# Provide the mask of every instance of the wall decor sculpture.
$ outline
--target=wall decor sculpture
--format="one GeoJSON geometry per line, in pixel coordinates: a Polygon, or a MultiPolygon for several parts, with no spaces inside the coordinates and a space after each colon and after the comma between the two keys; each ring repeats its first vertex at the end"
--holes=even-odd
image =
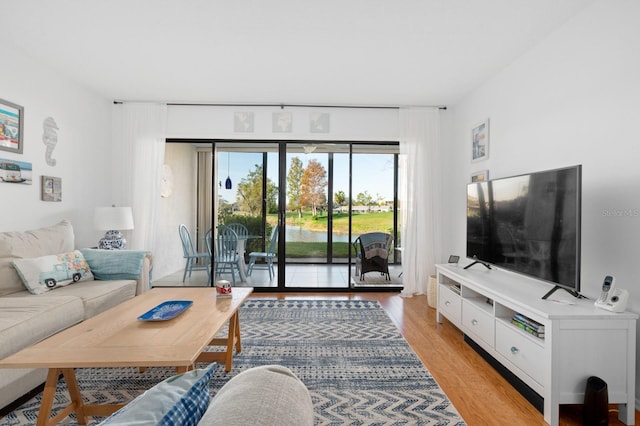
{"type": "Polygon", "coordinates": [[[42,140],[46,147],[45,157],[47,165],[52,166],[56,166],[56,160],[52,156],[53,151],[58,142],[57,135],[58,126],[55,121],[52,117],[47,117],[43,123],[43,133],[42,140]]]}

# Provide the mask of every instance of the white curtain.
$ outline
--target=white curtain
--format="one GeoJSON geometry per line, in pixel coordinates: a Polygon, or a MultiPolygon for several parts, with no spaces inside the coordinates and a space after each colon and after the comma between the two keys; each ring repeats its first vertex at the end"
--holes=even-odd
{"type": "Polygon", "coordinates": [[[167,108],[165,104],[147,103],[126,103],[114,106],[114,135],[113,146],[114,158],[113,191],[112,196],[114,204],[121,206],[131,206],[134,219],[134,229],[129,232],[127,248],[153,251],[157,232],[157,213],[159,209],[162,173],[165,149],[167,108]]]}
{"type": "Polygon", "coordinates": [[[430,275],[435,274],[435,261],[441,257],[439,251],[440,244],[438,210],[438,202],[440,198],[440,173],[439,166],[441,162],[438,153],[440,134],[440,111],[436,108],[401,108],[399,113],[400,133],[400,205],[402,221],[401,239],[403,274],[403,287],[402,296],[410,296],[416,294],[426,294],[430,275]]]}

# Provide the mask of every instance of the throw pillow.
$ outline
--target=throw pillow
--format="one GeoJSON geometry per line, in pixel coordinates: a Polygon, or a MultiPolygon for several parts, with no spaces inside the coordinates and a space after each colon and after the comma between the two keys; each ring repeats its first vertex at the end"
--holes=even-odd
{"type": "Polygon", "coordinates": [[[34,294],[41,294],[58,287],[65,286],[79,281],[92,280],[93,276],[88,264],[80,251],[76,251],[55,255],[50,255],[29,259],[16,259],[12,263],[22,280],[27,289],[34,294]]]}
{"type": "Polygon", "coordinates": [[[209,383],[218,364],[212,363],[207,368],[194,370],[168,378],[151,388],[99,424],[112,426],[119,425],[125,426],[140,425],[158,425],[167,426],[171,425],[196,426],[210,403],[209,383]]]}

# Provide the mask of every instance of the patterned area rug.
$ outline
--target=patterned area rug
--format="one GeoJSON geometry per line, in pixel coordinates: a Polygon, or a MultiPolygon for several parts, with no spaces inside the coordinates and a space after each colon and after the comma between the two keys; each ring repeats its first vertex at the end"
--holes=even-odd
{"type": "MultiPolygon", "coordinates": [[[[377,301],[291,300],[250,299],[240,309],[243,351],[235,355],[232,372],[227,373],[219,366],[211,383],[212,394],[222,387],[230,378],[251,367],[268,364],[280,364],[291,368],[309,388],[314,405],[316,425],[465,425],[455,408],[380,306],[377,301]]],[[[117,368],[113,369],[81,369],[76,372],[84,398],[88,403],[128,401],[166,377],[174,374],[171,368],[151,368],[140,374],[136,368],[117,368]]],[[[35,425],[39,403],[39,395],[0,421],[4,425],[35,425]]],[[[56,405],[66,402],[68,396],[62,380],[58,390],[56,405]]],[[[102,419],[90,418],[93,425],[102,419]]],[[[75,419],[69,419],[68,424],[75,425],[75,419]]]]}

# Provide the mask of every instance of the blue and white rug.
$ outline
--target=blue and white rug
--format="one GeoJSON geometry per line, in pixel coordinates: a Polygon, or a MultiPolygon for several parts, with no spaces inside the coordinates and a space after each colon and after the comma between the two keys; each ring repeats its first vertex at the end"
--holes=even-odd
{"type": "MultiPolygon", "coordinates": [[[[454,407],[379,304],[374,301],[294,300],[250,299],[240,308],[242,353],[234,355],[233,371],[226,373],[223,368],[217,368],[211,383],[212,395],[231,378],[250,367],[268,364],[279,364],[289,367],[308,387],[314,404],[316,425],[465,425],[454,407]]],[[[84,369],[76,371],[81,390],[88,403],[128,401],[174,372],[167,368],[151,368],[140,374],[136,368],[84,369]]],[[[0,421],[4,425],[35,425],[40,399],[36,397],[0,421]]],[[[62,380],[55,405],[61,405],[68,397],[62,380]]],[[[100,418],[91,418],[91,424],[97,423],[100,418]]],[[[75,419],[70,419],[68,424],[75,425],[75,419]]]]}

